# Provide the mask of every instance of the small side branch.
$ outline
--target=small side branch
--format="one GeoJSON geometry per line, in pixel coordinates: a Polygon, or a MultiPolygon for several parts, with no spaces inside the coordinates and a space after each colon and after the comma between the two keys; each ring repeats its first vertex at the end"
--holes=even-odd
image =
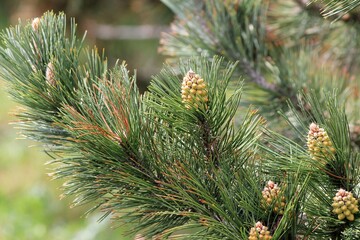
{"type": "Polygon", "coordinates": [[[153,39],[159,39],[162,32],[168,32],[168,26],[154,25],[129,26],[117,26],[102,24],[97,24],[95,28],[94,35],[99,39],[108,40],[112,40],[116,39],[121,40],[138,40],[153,39]]]}
{"type": "MultiPolygon", "coordinates": [[[[315,3],[311,3],[310,1],[306,0],[293,0],[303,9],[319,15],[324,11],[324,7],[322,5],[315,3]]],[[[337,13],[339,14],[334,14],[332,17],[336,19],[339,19],[344,22],[355,22],[360,23],[360,13],[358,12],[349,12],[345,14],[337,13]]]]}
{"type": "Polygon", "coordinates": [[[241,66],[243,69],[244,73],[248,76],[251,81],[255,83],[262,88],[269,91],[276,91],[276,85],[268,82],[258,71],[256,71],[246,59],[242,59],[240,62],[241,66]]]}

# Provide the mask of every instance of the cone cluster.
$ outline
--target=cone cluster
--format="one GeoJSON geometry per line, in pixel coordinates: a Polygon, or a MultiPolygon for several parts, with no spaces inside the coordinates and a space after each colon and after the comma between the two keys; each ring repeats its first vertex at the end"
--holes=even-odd
{"type": "Polygon", "coordinates": [[[307,142],[308,149],[311,156],[313,160],[319,160],[330,157],[335,153],[335,149],[326,131],[318,125],[312,122],[309,128],[310,128],[308,133],[307,142]]]}
{"type": "Polygon", "coordinates": [[[255,227],[252,227],[249,234],[248,240],[267,240],[272,239],[272,235],[271,237],[270,232],[268,229],[268,227],[264,226],[261,222],[257,222],[255,225],[255,227]]]}
{"type": "Polygon", "coordinates": [[[183,79],[181,90],[182,102],[185,103],[186,108],[190,109],[193,108],[198,109],[199,107],[203,107],[207,108],[208,97],[208,93],[206,84],[202,78],[197,74],[191,70],[190,70],[183,79]]]}
{"type": "Polygon", "coordinates": [[[336,194],[336,195],[333,199],[333,203],[332,205],[333,209],[332,213],[337,214],[339,220],[344,220],[345,218],[349,221],[354,221],[354,214],[358,212],[359,212],[358,205],[358,200],[353,197],[352,193],[344,190],[345,189],[340,189],[336,194]]]}
{"type": "Polygon", "coordinates": [[[280,187],[272,181],[268,181],[262,192],[262,204],[264,208],[272,207],[274,212],[280,215],[284,214],[285,202],[285,197],[283,196],[282,195],[280,187]]]}

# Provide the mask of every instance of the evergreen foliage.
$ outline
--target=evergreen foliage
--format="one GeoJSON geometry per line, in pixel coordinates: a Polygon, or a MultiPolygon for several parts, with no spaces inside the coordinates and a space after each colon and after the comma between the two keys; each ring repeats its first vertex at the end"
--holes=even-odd
{"type": "MultiPolygon", "coordinates": [[[[325,5],[322,10],[322,13],[324,17],[337,16],[338,18],[342,17],[346,14],[360,5],[360,1],[354,0],[356,1],[346,0],[337,1],[333,0],[327,0],[325,1],[321,1],[326,4],[325,5]]],[[[315,1],[312,2],[316,2],[316,0],[315,1]]]]}
{"type": "Polygon", "coordinates": [[[83,39],[76,38],[76,25],[72,19],[69,32],[64,14],[45,13],[41,18],[6,29],[0,35],[0,76],[8,82],[9,92],[24,108],[18,115],[18,125],[25,136],[40,142],[52,158],[53,177],[64,179],[64,196],[74,196],[74,206],[91,203],[90,212],[98,209],[104,212],[103,218],[111,215],[116,223],[130,223],[132,227],[129,232],[140,237],[159,239],[350,239],[359,234],[360,225],[358,207],[360,172],[358,114],[355,110],[358,104],[357,78],[351,76],[357,72],[357,56],[345,58],[346,46],[338,46],[333,42],[337,29],[355,27],[340,20],[332,25],[304,8],[300,8],[300,17],[277,19],[282,10],[292,7],[281,1],[184,1],[163,0],[177,15],[171,33],[163,35],[161,51],[173,58],[158,75],[153,77],[147,92],[141,94],[136,85],[136,75],[131,76],[124,63],[117,63],[109,69],[104,55],[83,46],[83,39]],[[287,36],[285,27],[293,30],[300,18],[306,15],[308,20],[295,36],[287,36]],[[319,31],[308,36],[313,17],[319,24],[319,31]],[[326,52],[324,43],[330,43],[326,52]]]}
{"type": "MultiPolygon", "coordinates": [[[[317,8],[313,8],[302,1],[285,1],[281,0],[271,1],[214,1],[210,0],[198,1],[164,1],[174,12],[177,17],[171,27],[171,32],[162,35],[160,51],[171,58],[186,57],[197,55],[211,56],[215,54],[223,56],[227,61],[239,61],[236,71],[242,74],[247,81],[247,92],[252,92],[244,100],[259,106],[263,114],[270,115],[274,113],[274,109],[287,109],[287,99],[291,100],[296,107],[298,104],[296,94],[303,90],[326,88],[330,91],[337,87],[340,96],[343,93],[353,101],[355,106],[359,104],[356,95],[348,94],[347,90],[357,86],[359,80],[352,76],[357,74],[359,62],[357,40],[359,31],[357,21],[351,20],[332,22],[321,17],[317,8]]],[[[359,119],[358,112],[355,107],[349,111],[352,117],[359,119]]]]}

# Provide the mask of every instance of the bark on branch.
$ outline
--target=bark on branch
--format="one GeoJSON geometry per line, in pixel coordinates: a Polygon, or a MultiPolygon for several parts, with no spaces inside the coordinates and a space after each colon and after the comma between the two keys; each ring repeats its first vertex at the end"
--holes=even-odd
{"type": "Polygon", "coordinates": [[[242,67],[244,72],[249,78],[249,80],[253,82],[265,90],[272,91],[276,91],[276,85],[268,82],[259,72],[255,70],[255,69],[246,59],[242,59],[240,62],[241,67],[242,67]]]}
{"type": "Polygon", "coordinates": [[[136,40],[155,39],[160,38],[160,33],[168,31],[168,27],[159,25],[151,25],[129,26],[117,26],[102,24],[97,24],[94,31],[95,37],[99,39],[108,40],[116,40],[114,39],[123,40],[136,40]]]}

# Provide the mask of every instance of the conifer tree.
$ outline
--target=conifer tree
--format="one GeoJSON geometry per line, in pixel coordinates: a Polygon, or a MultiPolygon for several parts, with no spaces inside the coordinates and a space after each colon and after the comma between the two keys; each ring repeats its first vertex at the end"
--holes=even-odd
{"type": "Polygon", "coordinates": [[[147,91],[141,95],[136,85],[136,76],[129,73],[125,63],[117,63],[112,68],[107,65],[105,54],[84,46],[84,38],[77,38],[76,23],[72,19],[68,30],[65,14],[48,12],[42,16],[2,31],[0,38],[0,75],[8,84],[9,93],[24,107],[17,115],[19,128],[26,137],[40,142],[51,157],[53,179],[63,178],[63,195],[74,197],[73,206],[89,203],[93,206],[89,211],[103,211],[103,218],[111,215],[115,224],[125,222],[131,225],[129,232],[140,239],[357,239],[360,234],[359,191],[360,172],[359,141],[360,128],[358,79],[359,49],[353,36],[358,36],[357,1],[319,1],[308,5],[306,1],[268,1],[162,0],[176,15],[171,32],[163,35],[161,42],[161,52],[169,57],[169,61],[157,75],[153,76],[147,91]]]}

